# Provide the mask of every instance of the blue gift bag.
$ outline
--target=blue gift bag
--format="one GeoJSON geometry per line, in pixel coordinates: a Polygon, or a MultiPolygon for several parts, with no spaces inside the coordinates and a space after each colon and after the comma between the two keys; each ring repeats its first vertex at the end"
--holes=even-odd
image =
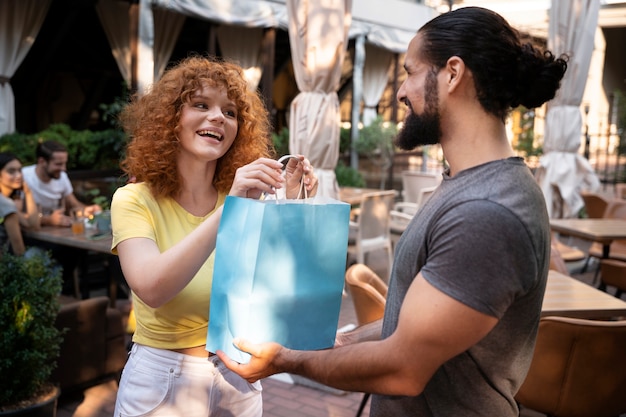
{"type": "Polygon", "coordinates": [[[350,205],[336,200],[319,197],[301,200],[258,200],[227,196],[218,230],[211,297],[207,351],[223,350],[232,358],[241,363],[249,362],[249,355],[236,349],[232,343],[233,337],[241,337],[256,343],[274,341],[292,349],[303,350],[314,350],[332,347],[335,339],[342,297],[346,261],[350,205]]]}

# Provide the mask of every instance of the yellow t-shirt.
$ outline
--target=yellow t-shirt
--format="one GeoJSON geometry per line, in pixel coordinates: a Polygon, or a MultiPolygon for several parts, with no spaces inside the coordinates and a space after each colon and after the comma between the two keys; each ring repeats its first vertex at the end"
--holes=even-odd
{"type": "MultiPolygon", "coordinates": [[[[206,343],[211,288],[213,273],[214,251],[194,277],[184,289],[167,303],[157,308],[150,307],[133,293],[133,306],[136,318],[136,329],[132,341],[151,347],[167,349],[177,349],[202,345],[206,343]]],[[[189,213],[174,200],[170,198],[155,199],[144,183],[126,185],[116,191],[112,200],[112,227],[113,233],[112,250],[114,254],[119,243],[129,238],[142,237],[154,240],[161,252],[170,248],[186,236],[214,212],[200,218],[189,213]]],[[[224,204],[226,194],[219,194],[216,208],[224,204]]],[[[145,275],[149,276],[151,270],[146,270],[145,275]]]]}

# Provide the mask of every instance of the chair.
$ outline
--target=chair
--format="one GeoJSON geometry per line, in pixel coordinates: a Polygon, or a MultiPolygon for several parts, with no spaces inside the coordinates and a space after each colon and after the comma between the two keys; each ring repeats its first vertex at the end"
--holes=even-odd
{"type": "Polygon", "coordinates": [[[61,307],[56,319],[55,326],[61,330],[65,329],[56,368],[53,372],[51,378],[65,392],[73,391],[97,384],[108,378],[118,378],[126,362],[127,354],[122,315],[120,310],[109,306],[110,302],[108,297],[100,296],[84,300],[78,300],[65,296],[60,296],[61,307]]]}
{"type": "MultiPolygon", "coordinates": [[[[377,274],[364,264],[355,264],[348,268],[345,275],[345,279],[348,290],[351,294],[357,317],[358,327],[352,331],[342,335],[338,335],[336,341],[336,345],[347,344],[367,340],[375,340],[380,338],[381,326],[385,308],[387,292],[387,285],[377,274]]],[[[365,393],[360,404],[356,417],[359,417],[362,413],[370,395],[369,393],[365,393]]]]}
{"type": "Polygon", "coordinates": [[[356,221],[350,221],[350,229],[348,247],[348,254],[355,256],[357,263],[365,264],[366,255],[373,251],[384,250],[387,252],[388,264],[388,271],[391,271],[392,259],[392,248],[390,232],[390,211],[393,206],[396,194],[395,190],[389,190],[372,193],[367,193],[362,196],[359,212],[356,221]]]}
{"type": "Polygon", "coordinates": [[[527,376],[515,397],[522,406],[553,417],[605,417],[616,416],[626,411],[626,356],[624,352],[626,345],[626,320],[618,321],[601,321],[560,317],[543,317],[540,321],[536,345],[531,365],[527,376]]]}
{"type": "Polygon", "coordinates": [[[588,218],[602,218],[607,207],[610,202],[606,198],[599,194],[587,192],[581,192],[581,196],[584,202],[585,209],[588,218]]]}
{"type": "Polygon", "coordinates": [[[561,273],[569,276],[570,273],[561,255],[557,246],[553,240],[551,247],[550,264],[549,270],[554,270],[561,273]]]}
{"type": "Polygon", "coordinates": [[[406,170],[401,172],[402,178],[402,186],[403,184],[402,198],[404,202],[419,203],[419,191],[424,188],[438,186],[442,180],[441,174],[430,173],[419,171],[406,170]]]}
{"type": "Polygon", "coordinates": [[[610,259],[604,259],[600,261],[601,279],[599,289],[606,291],[606,286],[612,286],[616,288],[615,297],[620,298],[623,292],[626,292],[626,262],[610,259]]]}
{"type": "Polygon", "coordinates": [[[359,327],[382,318],[384,314],[387,292],[387,285],[375,272],[365,265],[357,263],[349,267],[345,275],[345,282],[353,301],[359,327]]]}
{"type": "MultiPolygon", "coordinates": [[[[616,219],[626,219],[626,200],[611,200],[607,206],[604,213],[603,218],[616,219]]],[[[610,246],[609,259],[615,259],[626,262],[626,240],[614,240],[610,246]]],[[[590,257],[594,257],[598,259],[603,259],[603,247],[598,241],[591,244],[588,252],[589,256],[582,270],[584,272],[586,269],[590,257]]],[[[597,279],[597,276],[600,271],[600,267],[598,267],[594,281],[597,279]]]]}

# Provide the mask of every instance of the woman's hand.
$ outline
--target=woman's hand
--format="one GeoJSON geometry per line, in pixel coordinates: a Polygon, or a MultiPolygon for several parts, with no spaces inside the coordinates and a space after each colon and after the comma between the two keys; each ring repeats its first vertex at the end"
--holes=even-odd
{"type": "Polygon", "coordinates": [[[229,195],[259,199],[262,193],[275,194],[275,190],[284,186],[285,180],[282,175],[282,163],[268,158],[261,158],[249,164],[237,169],[233,183],[229,195]]]}
{"type": "Polygon", "coordinates": [[[311,197],[315,195],[318,187],[318,179],[309,160],[302,155],[297,155],[289,159],[285,168],[286,190],[286,197],[290,199],[305,198],[305,193],[301,191],[301,182],[303,182],[306,189],[306,197],[311,197]]]}

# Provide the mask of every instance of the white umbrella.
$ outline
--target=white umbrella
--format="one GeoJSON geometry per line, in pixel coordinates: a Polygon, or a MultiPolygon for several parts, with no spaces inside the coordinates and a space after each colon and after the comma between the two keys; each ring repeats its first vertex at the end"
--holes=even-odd
{"type": "Polygon", "coordinates": [[[289,142],[290,152],[304,155],[312,162],[319,180],[318,195],[337,198],[338,188],[334,171],[339,157],[340,112],[337,91],[339,85],[343,60],[347,49],[349,27],[351,22],[351,0],[287,0],[287,7],[289,22],[289,36],[295,77],[300,92],[291,103],[289,124],[290,138],[289,142]]]}
{"type": "Polygon", "coordinates": [[[549,30],[548,47],[557,56],[564,53],[569,54],[568,68],[556,96],[549,104],[545,125],[544,152],[536,173],[536,178],[540,185],[545,196],[550,216],[576,217],[580,209],[585,206],[580,194],[581,190],[596,191],[600,185],[598,177],[586,159],[578,151],[581,141],[582,120],[580,106],[587,79],[597,26],[599,7],[599,0],[552,0],[549,15],[549,30]],[[561,205],[562,213],[556,213],[555,207],[561,205]]]}

